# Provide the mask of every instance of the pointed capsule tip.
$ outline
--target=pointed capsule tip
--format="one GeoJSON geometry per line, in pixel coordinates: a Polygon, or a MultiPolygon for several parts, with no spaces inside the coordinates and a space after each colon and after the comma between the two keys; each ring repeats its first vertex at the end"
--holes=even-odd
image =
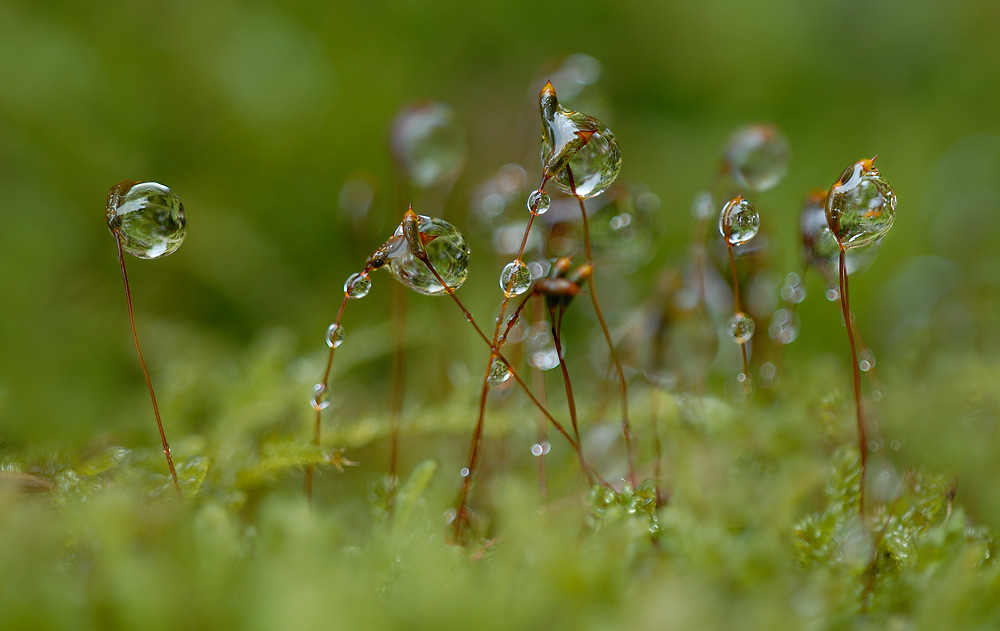
{"type": "Polygon", "coordinates": [[[411,202],[408,207],[407,211],[404,214],[404,219],[417,216],[413,209],[412,204],[411,202]]]}
{"type": "Polygon", "coordinates": [[[551,80],[547,80],[546,84],[543,87],[541,91],[541,95],[550,95],[555,96],[556,92],[551,82],[551,80]]]}

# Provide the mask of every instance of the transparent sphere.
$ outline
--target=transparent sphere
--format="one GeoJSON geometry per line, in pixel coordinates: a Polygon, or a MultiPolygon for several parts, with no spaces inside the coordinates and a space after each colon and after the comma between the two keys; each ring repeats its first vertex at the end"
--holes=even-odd
{"type": "Polygon", "coordinates": [[[390,138],[391,149],[397,163],[415,187],[425,189],[454,180],[461,170],[465,160],[466,150],[465,136],[453,109],[445,103],[426,101],[409,105],[398,113],[393,122],[390,138]]]}
{"type": "Polygon", "coordinates": [[[848,167],[828,191],[825,208],[827,222],[836,240],[846,248],[862,247],[880,241],[892,226],[897,202],[893,189],[880,175],[870,159],[862,159],[848,167]]]}
{"type": "Polygon", "coordinates": [[[540,93],[540,110],[543,126],[541,158],[545,175],[552,178],[559,189],[568,194],[585,198],[594,197],[604,192],[616,179],[621,167],[620,151],[611,130],[598,120],[590,116],[562,108],[558,103],[554,89],[549,82],[540,93]],[[568,170],[572,172],[572,187],[568,170]]]}
{"type": "Polygon", "coordinates": [[[487,377],[487,383],[489,387],[496,387],[505,382],[511,377],[511,372],[505,363],[501,359],[494,357],[491,362],[490,371],[487,377]]]}
{"type": "MultiPolygon", "coordinates": [[[[421,239],[430,264],[448,287],[455,290],[464,283],[468,273],[470,250],[461,232],[451,224],[443,220],[419,215],[418,226],[421,239]]],[[[425,295],[438,295],[445,292],[445,288],[426,265],[411,252],[406,241],[402,224],[396,229],[391,240],[395,242],[389,250],[386,267],[397,280],[411,289],[425,295]]]]}
{"type": "Polygon", "coordinates": [[[365,297],[369,292],[371,288],[371,280],[367,273],[353,273],[347,280],[344,285],[344,291],[347,296],[352,299],[359,299],[365,297]]]}
{"type": "Polygon", "coordinates": [[[728,332],[733,341],[742,345],[749,341],[753,336],[755,332],[755,322],[751,316],[744,312],[738,311],[729,319],[727,327],[728,332]]]}
{"type": "Polygon", "coordinates": [[[330,389],[325,383],[316,383],[313,389],[313,395],[310,401],[312,408],[317,411],[321,411],[330,406],[330,389]]]}
{"type": "Polygon", "coordinates": [[[543,191],[535,190],[529,196],[527,202],[527,208],[532,214],[539,215],[543,214],[548,211],[551,205],[551,200],[549,195],[543,191]]]}
{"type": "Polygon", "coordinates": [[[525,293],[530,287],[532,280],[530,270],[521,260],[516,260],[507,264],[502,270],[499,281],[500,286],[505,292],[507,296],[516,296],[525,293]]]}
{"type": "MultiPolygon", "coordinates": [[[[823,191],[812,191],[807,197],[802,208],[800,218],[800,232],[805,260],[809,266],[817,270],[828,284],[839,284],[839,261],[840,247],[827,222],[826,213],[827,192],[823,191]]],[[[870,266],[876,257],[879,243],[875,241],[863,246],[857,246],[847,250],[845,258],[846,267],[848,274],[862,272],[870,266]]]]}
{"type": "Polygon", "coordinates": [[[787,139],[781,131],[769,124],[757,124],[740,129],[730,138],[725,151],[725,163],[733,177],[739,184],[755,192],[767,191],[777,185],[784,177],[787,171],[791,153],[787,139]]]}
{"type": "Polygon", "coordinates": [[[186,234],[186,218],[183,206],[178,196],[167,187],[155,182],[122,182],[109,189],[106,216],[109,229],[120,239],[123,250],[136,257],[146,259],[155,259],[171,254],[179,248],[186,234]]]}
{"type": "Polygon", "coordinates": [[[727,202],[720,213],[719,228],[721,234],[730,244],[735,245],[743,244],[753,238],[758,233],[760,222],[759,215],[750,202],[745,199],[741,195],[727,202]]]}
{"type": "Polygon", "coordinates": [[[345,335],[345,331],[343,327],[337,323],[333,323],[327,329],[325,338],[328,347],[333,348],[339,347],[343,343],[345,335]]]}

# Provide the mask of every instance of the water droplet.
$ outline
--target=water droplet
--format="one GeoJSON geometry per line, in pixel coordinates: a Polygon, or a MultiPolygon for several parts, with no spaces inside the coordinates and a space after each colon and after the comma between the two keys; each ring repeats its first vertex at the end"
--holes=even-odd
{"type": "Polygon", "coordinates": [[[773,313],[768,329],[768,333],[771,339],[780,344],[790,344],[797,338],[800,325],[800,320],[798,315],[792,311],[785,309],[778,309],[773,313]]]}
{"type": "Polygon", "coordinates": [[[790,157],[790,149],[787,139],[781,131],[769,124],[756,124],[738,130],[730,139],[725,152],[725,161],[734,179],[741,185],[758,192],[769,190],[778,184],[786,174],[790,157]]]}
{"type": "Polygon", "coordinates": [[[500,286],[505,292],[508,297],[522,294],[528,290],[531,284],[531,274],[529,269],[521,260],[514,260],[506,265],[502,270],[499,281],[500,286]]]}
{"type": "Polygon", "coordinates": [[[371,280],[367,273],[355,273],[348,278],[344,285],[344,291],[347,296],[352,299],[359,299],[364,297],[369,293],[371,286],[371,280]]]}
{"type": "Polygon", "coordinates": [[[692,216],[697,220],[701,221],[709,219],[712,215],[713,205],[712,195],[707,191],[699,191],[693,199],[691,209],[692,216]]]}
{"type": "Polygon", "coordinates": [[[340,324],[334,323],[328,327],[326,334],[326,342],[328,347],[333,348],[339,347],[343,343],[345,334],[344,328],[340,324]]]}
{"type": "MultiPolygon", "coordinates": [[[[444,282],[452,289],[458,289],[464,282],[468,273],[470,250],[461,232],[451,224],[443,220],[420,215],[418,225],[420,236],[429,262],[444,282]]],[[[445,292],[445,288],[423,262],[412,253],[406,242],[402,224],[395,231],[390,243],[387,265],[387,269],[397,280],[411,289],[425,295],[438,295],[445,292]]]]}
{"type": "Polygon", "coordinates": [[[470,469],[466,467],[462,467],[464,468],[461,468],[459,473],[462,478],[467,478],[470,474],[470,469]]]}
{"type": "Polygon", "coordinates": [[[799,304],[806,298],[806,290],[798,274],[793,272],[786,275],[784,283],[780,291],[782,299],[792,304],[799,304]]]}
{"type": "Polygon", "coordinates": [[[732,316],[728,322],[727,329],[729,334],[736,343],[740,344],[744,344],[752,338],[755,332],[755,323],[752,317],[745,312],[739,311],[732,316]]]}
{"type": "Polygon", "coordinates": [[[741,195],[727,202],[720,213],[719,226],[720,233],[731,245],[740,245],[752,239],[758,233],[760,222],[759,215],[750,202],[745,199],[741,195]]]}
{"type": "Polygon", "coordinates": [[[892,226],[897,203],[893,189],[880,175],[872,160],[864,159],[849,166],[829,190],[825,206],[827,222],[834,235],[844,247],[851,248],[872,244],[881,240],[892,226]]]}
{"type": "Polygon", "coordinates": [[[551,200],[549,195],[543,191],[535,190],[529,196],[527,202],[527,208],[532,214],[539,215],[543,214],[550,209],[551,200]]]}
{"type": "Polygon", "coordinates": [[[316,383],[313,389],[313,395],[310,402],[313,409],[317,411],[321,411],[329,407],[330,403],[329,399],[330,391],[329,387],[323,383],[316,383]]]}
{"type": "Polygon", "coordinates": [[[873,352],[868,348],[862,348],[859,353],[859,369],[863,372],[868,372],[875,366],[876,360],[873,352]]]}
{"type": "MultiPolygon", "coordinates": [[[[827,192],[822,191],[812,191],[805,200],[800,217],[800,233],[807,263],[821,274],[828,284],[837,284],[839,277],[839,261],[840,247],[827,222],[826,207],[827,192]]],[[[865,246],[853,247],[846,252],[845,263],[848,275],[863,271],[869,267],[877,255],[878,241],[865,246]]]]}
{"type": "Polygon", "coordinates": [[[902,447],[903,446],[903,442],[897,439],[898,440],[895,440],[891,441],[890,445],[891,449],[895,451],[899,451],[902,447]]]}
{"type": "Polygon", "coordinates": [[[119,237],[124,251],[139,258],[154,259],[169,255],[179,248],[186,235],[186,218],[183,206],[178,196],[167,187],[155,182],[134,183],[126,181],[116,185],[109,190],[106,218],[109,229],[119,237]]]}
{"type": "Polygon", "coordinates": [[[427,101],[413,104],[406,107],[397,114],[393,123],[390,140],[392,151],[397,163],[406,174],[414,186],[424,189],[453,181],[461,171],[465,158],[465,137],[453,109],[445,103],[427,101]]]}
{"type": "Polygon", "coordinates": [[[540,94],[540,108],[543,132],[541,157],[544,171],[564,193],[575,194],[570,185],[567,166],[572,172],[576,195],[586,198],[600,195],[614,182],[620,170],[621,160],[618,145],[610,129],[593,117],[566,109],[559,105],[554,88],[548,82],[540,94]]]}
{"type": "Polygon", "coordinates": [[[838,301],[840,297],[839,290],[834,287],[828,287],[825,292],[825,297],[828,301],[833,302],[838,301]]]}
{"type": "Polygon", "coordinates": [[[507,381],[511,376],[511,372],[505,363],[500,359],[495,356],[492,360],[489,374],[487,378],[487,383],[490,388],[495,387],[507,381]]]}
{"type": "Polygon", "coordinates": [[[539,443],[533,444],[531,447],[531,452],[533,456],[539,457],[547,454],[550,452],[551,446],[548,441],[542,441],[539,443]]]}
{"type": "Polygon", "coordinates": [[[767,389],[771,388],[775,385],[777,377],[777,366],[771,362],[765,362],[759,367],[758,382],[761,387],[767,389]]]}

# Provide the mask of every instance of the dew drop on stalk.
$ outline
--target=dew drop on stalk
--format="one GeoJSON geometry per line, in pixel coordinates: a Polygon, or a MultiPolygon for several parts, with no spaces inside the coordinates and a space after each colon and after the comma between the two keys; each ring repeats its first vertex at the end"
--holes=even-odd
{"type": "Polygon", "coordinates": [[[755,323],[752,317],[745,312],[739,311],[732,316],[728,321],[727,330],[733,341],[741,345],[747,343],[753,336],[755,332],[755,323]]]}
{"type": "Polygon", "coordinates": [[[313,395],[311,399],[311,405],[314,410],[321,411],[330,406],[330,389],[325,383],[316,383],[313,389],[313,395]]]}
{"type": "Polygon", "coordinates": [[[788,141],[782,132],[771,124],[756,124],[739,129],[730,139],[725,152],[725,163],[734,179],[742,186],[756,192],[766,191],[777,185],[784,177],[787,172],[790,154],[788,141]]]}
{"type": "Polygon", "coordinates": [[[499,280],[500,287],[504,290],[507,296],[516,296],[524,293],[530,288],[531,282],[531,273],[528,267],[521,260],[514,260],[506,265],[502,271],[499,280]]]}
{"type": "Polygon", "coordinates": [[[593,117],[560,107],[553,84],[547,82],[540,94],[540,112],[542,120],[542,146],[541,155],[544,174],[552,179],[560,190],[568,194],[573,194],[566,167],[572,171],[576,195],[586,198],[598,196],[613,183],[619,172],[621,164],[620,152],[616,141],[610,129],[593,117]]]}
{"type": "Polygon", "coordinates": [[[106,218],[109,229],[120,238],[123,250],[134,256],[144,259],[155,259],[171,254],[179,248],[186,235],[186,218],[183,206],[178,196],[167,187],[155,182],[126,182],[118,184],[109,191],[106,218]]]}
{"type": "Polygon", "coordinates": [[[720,214],[719,225],[720,234],[732,245],[739,245],[745,243],[754,237],[758,233],[760,222],[759,215],[750,202],[740,195],[726,203],[720,214]]]}
{"type": "Polygon", "coordinates": [[[328,328],[326,332],[326,342],[328,347],[333,348],[339,347],[343,343],[345,334],[343,326],[334,322],[328,328]]]}
{"type": "Polygon", "coordinates": [[[464,133],[453,110],[449,105],[440,102],[424,101],[407,106],[397,114],[392,125],[390,144],[395,160],[414,186],[424,189],[453,181],[461,170],[465,160],[466,146],[464,133]]]}
{"type": "Polygon", "coordinates": [[[487,385],[492,388],[500,385],[509,380],[511,376],[511,372],[507,365],[499,357],[494,357],[491,362],[489,374],[487,378],[487,385]]]}
{"type": "Polygon", "coordinates": [[[551,205],[551,200],[549,195],[543,191],[535,190],[529,196],[527,200],[527,208],[532,214],[539,215],[543,214],[548,211],[551,205]]]}
{"type": "MultiPolygon", "coordinates": [[[[420,237],[429,262],[444,282],[452,289],[457,289],[465,282],[468,272],[470,250],[461,232],[451,224],[443,220],[420,215],[418,221],[420,237]]],[[[445,288],[423,262],[416,257],[406,243],[402,223],[395,231],[388,248],[387,269],[397,280],[409,288],[424,295],[437,295],[445,292],[445,288]]]]}
{"type": "Polygon", "coordinates": [[[371,286],[371,280],[367,273],[355,273],[348,278],[344,285],[344,291],[347,296],[352,299],[359,299],[364,297],[369,293],[371,286]]]}
{"type": "Polygon", "coordinates": [[[860,160],[847,167],[828,192],[825,207],[827,223],[837,241],[846,248],[856,248],[876,243],[884,237],[893,224],[897,201],[893,189],[881,176],[873,163],[874,158],[860,160]]]}

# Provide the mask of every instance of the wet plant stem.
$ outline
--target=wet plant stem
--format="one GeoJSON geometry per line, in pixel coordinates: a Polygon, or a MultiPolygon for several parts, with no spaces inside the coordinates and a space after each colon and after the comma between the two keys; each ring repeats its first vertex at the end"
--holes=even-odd
{"type": "MultiPolygon", "coordinates": [[[[734,307],[736,314],[743,311],[741,296],[738,283],[738,279],[734,257],[732,244],[727,241],[727,249],[732,273],[734,297],[734,307]]],[[[743,366],[743,375],[746,380],[750,379],[748,356],[745,342],[740,342],[743,366]]],[[[748,380],[744,388],[749,388],[748,380]]]]}
{"type": "Polygon", "coordinates": [[[121,238],[116,231],[114,234],[119,262],[123,280],[132,337],[140,365],[149,393],[164,453],[173,483],[178,495],[182,497],[181,489],[173,461],[171,451],[166,438],[156,398],[150,376],[139,343],[135,321],[130,289],[123,253],[121,238]]]}

